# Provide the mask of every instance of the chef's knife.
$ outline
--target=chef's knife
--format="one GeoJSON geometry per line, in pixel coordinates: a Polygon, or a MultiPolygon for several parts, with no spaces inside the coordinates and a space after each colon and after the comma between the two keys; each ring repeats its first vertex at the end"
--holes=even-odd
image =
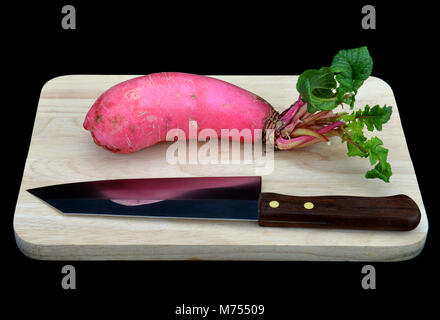
{"type": "Polygon", "coordinates": [[[405,195],[382,197],[332,196],[292,196],[273,193],[261,193],[261,177],[252,176],[250,177],[200,177],[178,178],[129,179],[82,182],[49,186],[27,190],[64,214],[79,215],[100,215],[174,218],[252,220],[257,221],[261,226],[280,227],[308,227],[406,231],[414,229],[418,225],[421,215],[418,207],[412,199],[405,195]]]}

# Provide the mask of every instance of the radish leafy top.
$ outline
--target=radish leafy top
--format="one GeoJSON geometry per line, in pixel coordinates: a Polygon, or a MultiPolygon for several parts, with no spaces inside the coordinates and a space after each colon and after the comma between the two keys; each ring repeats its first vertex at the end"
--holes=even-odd
{"type": "Polygon", "coordinates": [[[353,108],[357,91],[362,85],[365,80],[370,76],[373,65],[372,59],[366,46],[359,48],[339,51],[334,58],[330,67],[323,67],[319,70],[311,69],[304,72],[300,75],[297,84],[297,90],[302,96],[302,100],[308,104],[308,112],[312,113],[318,110],[332,110],[342,103],[348,104],[353,108]]]}
{"type": "MultiPolygon", "coordinates": [[[[331,66],[307,70],[298,77],[297,89],[300,94],[302,102],[307,104],[307,113],[328,112],[341,105],[347,104],[353,110],[357,92],[367,78],[372,74],[373,61],[366,46],[358,48],[339,51],[333,59],[331,66]]],[[[337,113],[338,117],[333,118],[334,121],[342,121],[344,124],[334,129],[332,133],[340,137],[343,142],[347,142],[348,156],[368,157],[373,168],[366,173],[366,178],[378,178],[388,183],[392,174],[391,166],[387,160],[388,154],[388,149],[384,148],[382,140],[376,137],[366,138],[363,131],[365,127],[369,131],[382,131],[382,125],[389,121],[393,109],[389,106],[380,107],[378,104],[371,108],[368,104],[363,110],[354,111],[350,114],[346,113],[337,113]]]]}

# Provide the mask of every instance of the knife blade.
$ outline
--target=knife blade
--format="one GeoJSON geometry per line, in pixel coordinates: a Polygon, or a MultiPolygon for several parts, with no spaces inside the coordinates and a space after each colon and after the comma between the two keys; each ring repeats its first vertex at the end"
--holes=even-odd
{"type": "Polygon", "coordinates": [[[47,186],[26,190],[64,214],[71,215],[96,215],[127,216],[153,218],[202,219],[242,220],[258,221],[260,226],[271,227],[302,227],[408,231],[414,229],[419,223],[421,216],[418,206],[410,197],[403,194],[385,197],[331,196],[294,196],[261,192],[261,176],[242,176],[238,177],[196,177],[174,178],[126,179],[91,181],[47,186]]]}

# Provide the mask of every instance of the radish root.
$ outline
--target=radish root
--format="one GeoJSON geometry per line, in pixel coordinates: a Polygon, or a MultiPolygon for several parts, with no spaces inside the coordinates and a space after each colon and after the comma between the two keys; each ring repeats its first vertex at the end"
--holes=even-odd
{"type": "Polygon", "coordinates": [[[274,129],[274,145],[277,150],[289,150],[306,146],[321,142],[329,143],[329,137],[341,135],[340,129],[345,123],[337,119],[343,114],[334,113],[331,111],[320,111],[312,113],[307,112],[307,104],[302,101],[300,95],[298,100],[289,108],[278,115],[274,112],[266,123],[265,130],[274,129]]]}

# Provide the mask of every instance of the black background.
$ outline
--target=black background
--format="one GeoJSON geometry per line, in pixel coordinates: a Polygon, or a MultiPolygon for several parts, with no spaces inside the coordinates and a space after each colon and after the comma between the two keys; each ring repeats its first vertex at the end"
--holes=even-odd
{"type": "Polygon", "coordinates": [[[267,307],[264,318],[275,319],[282,315],[298,315],[298,311],[305,311],[310,315],[375,316],[380,307],[380,314],[395,316],[417,310],[426,310],[426,295],[437,279],[433,245],[437,224],[435,194],[436,169],[435,152],[436,106],[428,88],[430,82],[423,72],[437,69],[431,45],[435,23],[430,17],[435,9],[423,3],[386,5],[373,2],[335,2],[320,3],[276,2],[255,2],[240,6],[240,2],[168,2],[159,4],[151,1],[109,3],[72,1],[31,4],[18,3],[2,7],[2,50],[6,55],[3,61],[7,86],[3,93],[3,149],[5,190],[2,195],[2,244],[5,257],[1,263],[7,269],[2,273],[10,301],[17,300],[23,307],[14,308],[18,315],[30,312],[34,315],[54,316],[69,313],[79,316],[94,309],[99,315],[123,312],[125,317],[136,315],[148,319],[154,312],[156,320],[171,317],[176,305],[263,304],[267,307]],[[14,211],[30,139],[40,91],[45,82],[56,76],[71,74],[144,74],[160,71],[178,71],[205,74],[299,74],[306,69],[329,65],[333,56],[339,49],[367,45],[374,60],[373,76],[382,78],[391,85],[395,94],[409,149],[416,171],[430,223],[430,231],[424,251],[412,260],[394,263],[373,263],[377,273],[377,290],[361,289],[361,267],[367,263],[261,262],[83,262],[71,261],[53,262],[32,260],[21,254],[16,246],[12,226],[14,211]],[[377,12],[377,30],[363,30],[361,26],[361,7],[366,4],[374,4],[377,12]],[[61,267],[66,264],[75,265],[77,273],[77,289],[64,291],[61,287],[61,267]],[[77,30],[63,30],[61,26],[61,7],[70,3],[76,7],[77,30]],[[356,313],[348,312],[349,307],[356,307],[356,313]]]}

